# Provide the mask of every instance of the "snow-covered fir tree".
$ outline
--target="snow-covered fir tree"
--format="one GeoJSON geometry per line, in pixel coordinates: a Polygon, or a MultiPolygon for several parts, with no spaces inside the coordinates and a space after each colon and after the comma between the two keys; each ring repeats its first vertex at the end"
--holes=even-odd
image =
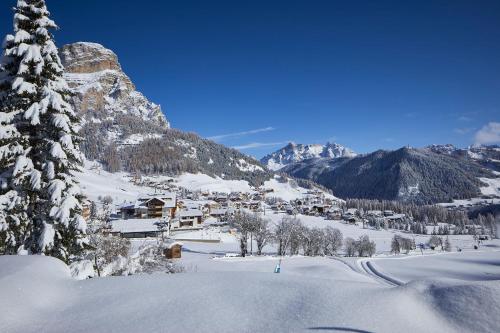
{"type": "MultiPolygon", "coordinates": [[[[50,30],[58,27],[51,19],[44,0],[18,0],[14,18],[14,34],[6,37],[4,44],[2,95],[5,112],[2,113],[2,125],[12,126],[12,135],[5,135],[1,146],[10,145],[20,147],[18,152],[9,150],[9,159],[2,163],[2,170],[6,175],[6,185],[2,191],[7,205],[13,207],[16,198],[26,198],[24,211],[30,224],[27,228],[24,239],[20,239],[20,245],[33,254],[42,253],[57,257],[67,262],[74,256],[80,254],[84,247],[86,226],[81,214],[81,197],[80,190],[73,174],[81,166],[82,158],[79,150],[77,133],[78,119],[69,103],[70,91],[63,77],[63,68],[50,30]],[[15,157],[14,169],[10,171],[15,157]],[[24,181],[28,173],[29,181],[24,181]]],[[[11,229],[6,239],[10,239],[11,229]]]]}
{"type": "MultiPolygon", "coordinates": [[[[26,212],[28,204],[27,193],[22,190],[29,185],[29,178],[33,167],[26,158],[28,140],[19,133],[14,123],[14,118],[19,114],[20,110],[13,107],[14,96],[10,88],[14,74],[14,63],[10,57],[2,57],[0,61],[0,254],[16,254],[18,250],[23,251],[23,246],[30,237],[31,225],[26,212]]],[[[18,106],[23,101],[18,98],[17,102],[18,106]]]]}

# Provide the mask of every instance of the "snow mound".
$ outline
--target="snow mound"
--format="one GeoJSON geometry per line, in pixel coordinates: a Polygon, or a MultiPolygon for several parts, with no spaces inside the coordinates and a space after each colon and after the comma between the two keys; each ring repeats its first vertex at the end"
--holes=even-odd
{"type": "Polygon", "coordinates": [[[429,303],[433,304],[438,311],[451,322],[456,324],[457,331],[483,332],[500,332],[500,323],[498,317],[500,310],[500,281],[483,281],[472,283],[467,281],[466,283],[443,279],[434,281],[418,281],[409,283],[405,288],[412,288],[423,294],[429,303]]]}
{"type": "Polygon", "coordinates": [[[51,317],[53,314],[51,309],[62,306],[67,301],[69,285],[72,281],[69,268],[61,261],[52,257],[38,256],[0,256],[0,332],[24,332],[18,327],[34,314],[41,317],[51,317]]]}

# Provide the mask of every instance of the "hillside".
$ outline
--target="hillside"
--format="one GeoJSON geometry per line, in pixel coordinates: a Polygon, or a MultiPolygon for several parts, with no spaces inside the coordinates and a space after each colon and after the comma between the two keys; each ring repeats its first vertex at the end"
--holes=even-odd
{"type": "Polygon", "coordinates": [[[287,167],[282,170],[293,176],[312,180],[332,190],[334,194],[342,198],[357,198],[380,199],[410,201],[420,203],[446,202],[455,199],[476,197],[481,195],[480,187],[485,185],[477,178],[482,177],[493,177],[493,174],[474,161],[455,157],[448,154],[437,153],[429,149],[402,148],[395,151],[377,151],[373,153],[352,158],[332,159],[310,159],[287,167]]]}
{"type": "Polygon", "coordinates": [[[115,53],[99,44],[80,42],[63,46],[60,51],[62,61],[66,71],[65,78],[75,94],[71,103],[82,118],[82,126],[80,133],[83,138],[81,148],[87,159],[99,161],[111,172],[124,171],[148,175],[153,174],[179,175],[185,172],[194,173],[200,172],[212,176],[216,176],[226,179],[247,180],[253,185],[259,185],[273,175],[257,161],[237,151],[201,138],[195,134],[172,129],[160,106],[151,102],[141,93],[137,91],[131,79],[124,73],[115,53]]]}

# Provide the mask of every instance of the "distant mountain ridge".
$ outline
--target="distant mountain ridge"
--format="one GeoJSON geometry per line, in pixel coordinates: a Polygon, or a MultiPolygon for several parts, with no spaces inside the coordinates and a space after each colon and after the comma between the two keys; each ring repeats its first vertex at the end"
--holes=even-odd
{"type": "Polygon", "coordinates": [[[336,143],[326,143],[325,145],[319,144],[297,144],[292,142],[284,147],[262,158],[261,162],[271,170],[278,170],[288,165],[312,158],[329,158],[352,157],[357,155],[350,149],[336,143]]]}
{"type": "Polygon", "coordinates": [[[420,203],[430,203],[445,202],[455,199],[462,199],[481,196],[480,187],[485,186],[478,177],[495,177],[492,172],[484,168],[483,159],[479,160],[473,159],[466,153],[450,150],[450,146],[442,147],[432,146],[420,149],[410,148],[403,148],[393,151],[386,151],[380,150],[369,154],[348,158],[324,159],[309,159],[286,166],[282,171],[296,177],[312,180],[332,190],[334,195],[344,198],[358,198],[396,200],[420,203]]]}
{"type": "Polygon", "coordinates": [[[494,170],[500,172],[500,147],[497,145],[492,145],[472,146],[465,148],[458,148],[450,144],[444,145],[432,145],[425,148],[439,154],[444,154],[448,155],[468,161],[472,160],[486,168],[494,170]]]}

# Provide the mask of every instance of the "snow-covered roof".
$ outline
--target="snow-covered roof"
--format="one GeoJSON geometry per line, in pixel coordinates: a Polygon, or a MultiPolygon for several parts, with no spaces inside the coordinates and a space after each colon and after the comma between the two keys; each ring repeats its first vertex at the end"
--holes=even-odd
{"type": "Polygon", "coordinates": [[[206,219],[203,223],[205,225],[215,225],[222,224],[216,219],[218,218],[210,217],[206,219]]]}
{"type": "Polygon", "coordinates": [[[158,223],[164,223],[165,221],[158,219],[129,219],[127,220],[116,220],[111,222],[112,226],[112,232],[128,233],[137,232],[147,232],[158,231],[158,223]]]}
{"type": "Polygon", "coordinates": [[[181,246],[182,248],[183,244],[184,243],[177,241],[173,241],[173,242],[166,244],[166,248],[169,249],[170,249],[175,246],[178,245],[176,246],[181,246]]]}
{"type": "Polygon", "coordinates": [[[199,216],[203,216],[203,214],[200,210],[196,209],[191,209],[189,210],[183,210],[179,212],[179,215],[182,217],[190,217],[199,216]]]}
{"type": "Polygon", "coordinates": [[[394,214],[390,216],[385,217],[387,218],[385,219],[401,219],[406,217],[406,215],[404,214],[394,214]]]}
{"type": "Polygon", "coordinates": [[[223,215],[227,213],[228,211],[228,209],[212,209],[210,212],[210,214],[217,215],[223,215]]]}
{"type": "Polygon", "coordinates": [[[146,203],[154,199],[159,200],[164,203],[165,207],[172,208],[176,206],[176,194],[174,193],[165,193],[163,194],[159,194],[149,195],[138,198],[138,201],[141,202],[146,203]]]}

